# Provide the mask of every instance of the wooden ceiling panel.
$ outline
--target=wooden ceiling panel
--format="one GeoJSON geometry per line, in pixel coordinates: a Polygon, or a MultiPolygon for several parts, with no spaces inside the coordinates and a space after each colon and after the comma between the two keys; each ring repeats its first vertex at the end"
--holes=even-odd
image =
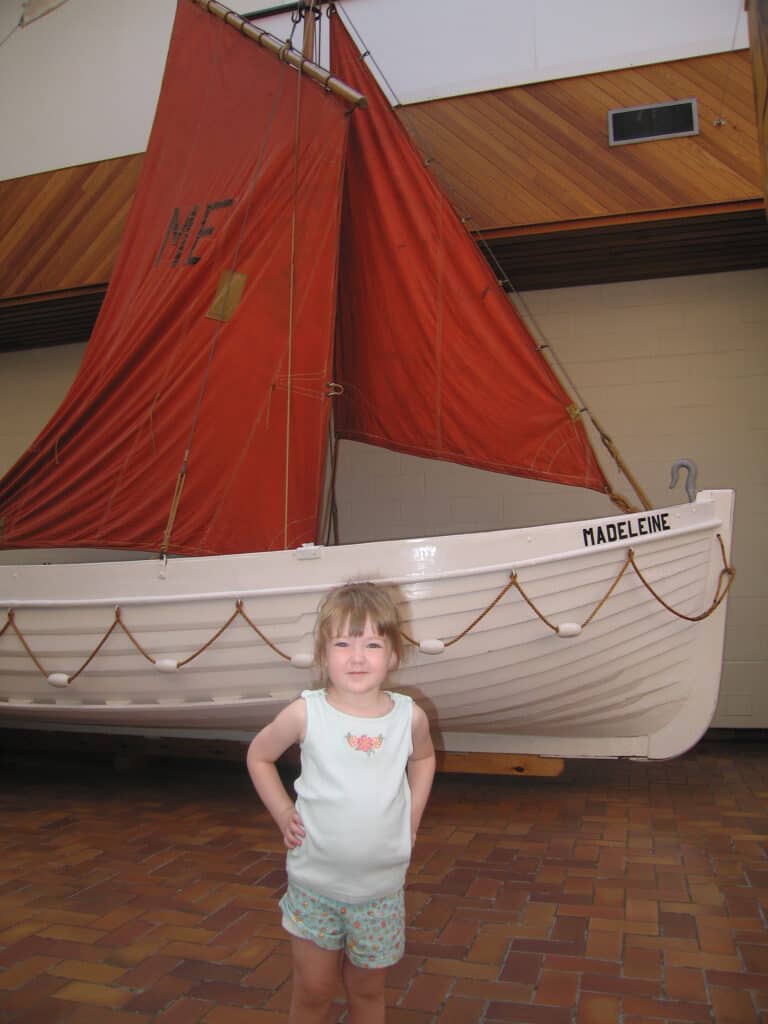
{"type": "Polygon", "coordinates": [[[105,283],[109,279],[144,155],[138,155],[73,167],[0,182],[0,299],[63,291],[105,283]]]}
{"type": "Polygon", "coordinates": [[[738,51],[438,100],[402,108],[399,114],[422,150],[432,158],[434,171],[479,231],[661,210],[676,210],[760,198],[760,171],[749,52],[738,51]],[[699,107],[700,135],[612,147],[608,143],[608,110],[696,97],[699,107]]]}
{"type": "MultiPolygon", "coordinates": [[[[741,51],[415,104],[397,111],[459,212],[487,244],[485,250],[497,272],[522,290],[742,269],[768,265],[768,229],[763,202],[750,55],[741,51]],[[700,121],[699,136],[611,147],[606,134],[609,109],[697,97],[700,121]]],[[[143,158],[141,154],[0,183],[0,350],[87,341],[111,273],[143,158]]],[[[756,0],[764,14],[768,0],[756,0]]]]}

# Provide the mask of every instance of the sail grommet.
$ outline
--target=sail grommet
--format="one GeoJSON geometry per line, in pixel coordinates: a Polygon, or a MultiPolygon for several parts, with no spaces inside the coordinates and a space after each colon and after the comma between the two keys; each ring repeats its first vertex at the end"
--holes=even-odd
{"type": "Polygon", "coordinates": [[[418,644],[420,653],[431,655],[435,655],[443,653],[445,649],[445,645],[444,642],[438,639],[425,639],[418,644]]]}
{"type": "Polygon", "coordinates": [[[62,688],[68,686],[70,681],[69,675],[62,673],[58,673],[54,672],[49,674],[47,677],[47,681],[52,687],[62,688]]]}
{"type": "Polygon", "coordinates": [[[167,673],[174,672],[178,669],[178,663],[171,659],[158,659],[155,664],[155,666],[159,671],[167,673]]]}
{"type": "Polygon", "coordinates": [[[569,638],[578,636],[582,633],[582,628],[580,624],[571,622],[565,622],[557,626],[557,635],[563,638],[569,638]]]}
{"type": "Polygon", "coordinates": [[[292,654],[290,659],[291,663],[294,667],[305,669],[310,668],[314,662],[314,656],[311,654],[300,652],[292,654]]]}

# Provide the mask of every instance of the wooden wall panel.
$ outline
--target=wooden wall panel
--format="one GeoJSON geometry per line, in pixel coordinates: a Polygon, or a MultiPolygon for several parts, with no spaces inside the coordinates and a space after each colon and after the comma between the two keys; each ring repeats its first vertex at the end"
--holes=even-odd
{"type": "MultiPolygon", "coordinates": [[[[554,287],[576,282],[572,262],[558,251],[578,240],[586,275],[579,283],[672,273],[691,273],[765,265],[765,232],[745,217],[759,218],[763,203],[751,61],[746,50],[428,102],[398,110],[460,211],[469,215],[471,227],[500,242],[525,234],[542,236],[545,251],[536,253],[544,272],[520,274],[532,261],[523,241],[495,252],[519,287],[554,287]],[[700,135],[610,148],[607,141],[607,111],[611,108],[694,97],[699,100],[700,135]],[[628,253],[636,243],[632,223],[675,218],[678,236],[687,217],[695,229],[687,243],[678,239],[673,268],[659,265],[661,249],[670,245],[662,230],[656,252],[652,248],[654,231],[644,232],[646,265],[621,268],[598,236],[608,230],[614,246],[619,243],[618,228],[623,224],[628,253]],[[702,251],[702,216],[717,228],[702,251]],[[576,234],[553,247],[551,235],[567,229],[576,234]]],[[[86,338],[113,265],[143,158],[137,155],[0,182],[0,348],[86,338]],[[56,302],[64,300],[72,330],[54,336],[49,322],[64,323],[56,302]],[[78,293],[86,305],[79,321],[78,293]],[[37,324],[36,309],[49,312],[37,324]],[[47,301],[29,302],[30,295],[47,301]]],[[[752,0],[765,15],[768,0],[752,0]]]]}
{"type": "Polygon", "coordinates": [[[753,95],[752,70],[748,51],[738,51],[433,101],[401,108],[399,114],[424,153],[434,160],[433,168],[461,211],[470,216],[474,229],[486,230],[674,210],[754,200],[762,195],[753,95]],[[612,147],[608,143],[607,116],[609,109],[691,98],[698,99],[700,135],[612,147]]]}
{"type": "Polygon", "coordinates": [[[109,279],[144,155],[136,155],[78,166],[0,182],[0,300],[35,294],[66,291],[105,283],[109,279]]]}
{"type": "Polygon", "coordinates": [[[755,105],[761,164],[763,195],[768,208],[768,0],[749,0],[749,31],[753,70],[755,105]]]}

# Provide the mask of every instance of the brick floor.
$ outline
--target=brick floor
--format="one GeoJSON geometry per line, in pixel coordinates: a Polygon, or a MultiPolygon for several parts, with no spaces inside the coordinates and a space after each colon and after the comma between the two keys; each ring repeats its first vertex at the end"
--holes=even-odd
{"type": "MultiPolygon", "coordinates": [[[[387,995],[390,1024],[640,1024],[647,1021],[768,1024],[768,750],[754,742],[705,742],[681,759],[660,765],[571,761],[558,779],[445,776],[438,778],[413,858],[407,895],[408,947],[405,959],[389,972],[387,995]]],[[[282,844],[237,763],[159,759],[117,772],[109,759],[15,750],[4,754],[0,802],[0,1024],[279,1024],[285,1022],[291,981],[289,951],[275,904],[284,883],[282,844]]]]}

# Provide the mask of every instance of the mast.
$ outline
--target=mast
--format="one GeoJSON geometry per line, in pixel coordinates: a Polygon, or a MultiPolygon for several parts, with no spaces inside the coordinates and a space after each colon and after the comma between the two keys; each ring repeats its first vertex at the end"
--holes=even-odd
{"type": "Polygon", "coordinates": [[[302,11],[303,23],[303,38],[302,53],[306,60],[312,60],[314,54],[315,36],[315,7],[310,1],[310,7],[304,6],[302,11]]]}

